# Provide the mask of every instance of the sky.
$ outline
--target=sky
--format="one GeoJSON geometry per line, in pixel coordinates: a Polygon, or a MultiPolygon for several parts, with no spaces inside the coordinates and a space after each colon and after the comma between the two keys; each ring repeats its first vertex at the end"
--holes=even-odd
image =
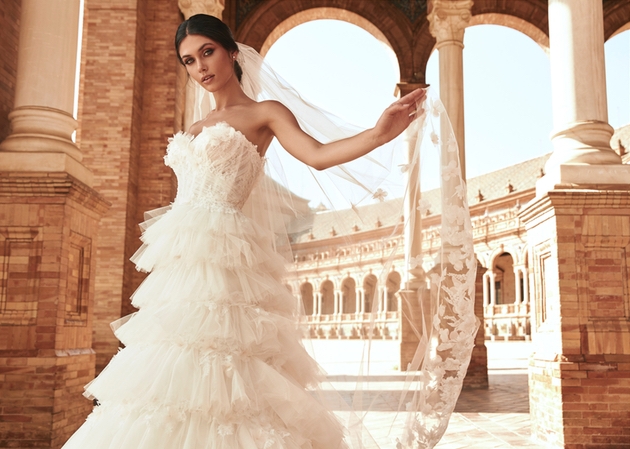
{"type": "MultiPolygon", "coordinates": [[[[550,72],[548,55],[530,37],[509,28],[495,25],[477,25],[466,29],[464,44],[464,91],[467,177],[474,177],[551,152],[552,117],[550,72]]],[[[349,121],[364,127],[373,126],[383,109],[396,100],[394,89],[400,78],[396,56],[389,46],[357,26],[337,20],[318,20],[302,24],[285,33],[269,50],[265,59],[306,98],[349,121]]],[[[605,46],[609,123],[616,128],[630,123],[630,30],[609,39],[605,46]]],[[[434,51],[428,63],[426,77],[428,83],[439,90],[438,52],[434,51]]]]}

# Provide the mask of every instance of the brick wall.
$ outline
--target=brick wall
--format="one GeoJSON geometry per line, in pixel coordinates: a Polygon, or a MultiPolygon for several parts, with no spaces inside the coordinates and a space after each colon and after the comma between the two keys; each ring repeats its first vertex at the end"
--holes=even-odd
{"type": "MultiPolygon", "coordinates": [[[[174,199],[173,184],[174,173],[164,165],[163,157],[168,139],[175,131],[175,107],[176,71],[178,64],[173,44],[176,28],[183,19],[175,2],[167,0],[152,0],[146,4],[146,29],[144,49],[144,75],[142,87],[144,102],[142,113],[142,128],[140,136],[140,156],[141,163],[138,170],[137,206],[134,222],[132,242],[138,242],[139,233],[137,223],[144,221],[144,212],[167,205],[174,199]]],[[[125,293],[127,298],[144,278],[143,274],[131,269],[130,276],[125,285],[125,293]]]]}
{"type": "Polygon", "coordinates": [[[102,194],[112,205],[100,223],[97,257],[94,330],[94,348],[97,353],[97,372],[101,370],[116,351],[119,343],[112,333],[109,323],[120,317],[122,304],[125,298],[123,294],[123,281],[125,273],[131,268],[128,261],[133,245],[138,246],[136,241],[131,241],[135,224],[135,206],[139,147],[138,139],[142,106],[142,93],[138,86],[142,77],[143,12],[135,1],[117,2],[97,0],[88,0],[85,7],[82,85],[80,93],[79,140],[84,156],[84,164],[94,173],[95,181],[94,188],[102,194]]]}
{"type": "Polygon", "coordinates": [[[94,376],[94,354],[91,348],[93,277],[95,265],[93,256],[98,220],[107,206],[97,193],[64,173],[0,173],[0,243],[3,273],[1,285],[3,305],[0,314],[0,447],[34,447],[57,448],[80,425],[92,405],[80,395],[84,386],[94,376]]]}
{"type": "Polygon", "coordinates": [[[0,49],[0,142],[6,138],[10,131],[10,123],[8,117],[9,112],[14,108],[14,102],[15,86],[17,67],[17,53],[19,36],[20,10],[21,0],[3,0],[0,4],[0,49]]]}
{"type": "Polygon", "coordinates": [[[550,191],[546,197],[530,204],[523,217],[528,227],[528,241],[531,246],[536,289],[534,303],[536,330],[533,337],[535,352],[530,362],[530,408],[534,435],[548,447],[562,447],[568,449],[630,447],[630,373],[630,229],[630,196],[627,190],[584,190],[550,191]]]}

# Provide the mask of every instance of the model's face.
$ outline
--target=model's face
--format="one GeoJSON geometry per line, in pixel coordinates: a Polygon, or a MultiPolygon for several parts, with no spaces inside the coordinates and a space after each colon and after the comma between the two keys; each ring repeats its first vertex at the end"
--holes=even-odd
{"type": "Polygon", "coordinates": [[[236,53],[231,54],[223,47],[220,44],[209,38],[201,35],[189,35],[184,38],[180,44],[179,51],[180,57],[190,76],[207,90],[211,92],[215,92],[235,77],[234,68],[234,59],[236,53]]]}

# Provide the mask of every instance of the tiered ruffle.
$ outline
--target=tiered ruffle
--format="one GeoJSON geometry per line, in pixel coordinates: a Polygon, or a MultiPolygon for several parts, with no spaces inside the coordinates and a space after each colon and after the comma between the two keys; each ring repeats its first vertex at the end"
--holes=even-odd
{"type": "Polygon", "coordinates": [[[343,431],[335,416],[319,403],[307,388],[319,383],[321,372],[300,343],[301,333],[297,326],[295,299],[280,282],[285,261],[273,251],[273,236],[265,233],[243,214],[209,210],[185,205],[175,205],[163,215],[151,219],[143,235],[143,245],[133,258],[139,269],[152,272],[133,295],[133,303],[139,311],[114,323],[115,334],[126,347],[117,354],[101,374],[86,387],[86,395],[100,402],[86,422],[64,447],[86,449],[220,449],[334,449],[342,447],[343,431]]]}

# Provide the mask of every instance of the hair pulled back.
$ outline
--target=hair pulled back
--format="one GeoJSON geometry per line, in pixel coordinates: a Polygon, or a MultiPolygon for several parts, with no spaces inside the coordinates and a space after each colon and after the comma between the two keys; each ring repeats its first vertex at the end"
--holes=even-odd
{"type": "MultiPolygon", "coordinates": [[[[209,38],[218,43],[230,53],[238,51],[238,46],[229,27],[219,19],[213,16],[204,14],[195,14],[180,24],[175,35],[175,46],[179,61],[183,64],[179,50],[180,45],[184,38],[190,35],[201,35],[209,38]]],[[[243,71],[238,62],[234,59],[234,70],[238,80],[241,81],[243,71]]]]}

